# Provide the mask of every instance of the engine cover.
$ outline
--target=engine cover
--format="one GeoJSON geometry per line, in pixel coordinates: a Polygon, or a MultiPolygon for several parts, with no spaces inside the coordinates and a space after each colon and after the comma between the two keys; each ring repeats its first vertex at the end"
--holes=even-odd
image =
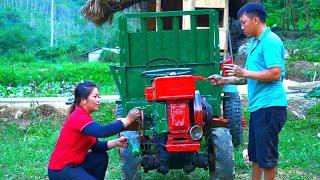
{"type": "Polygon", "coordinates": [[[167,151],[170,152],[194,152],[199,151],[200,147],[200,145],[199,141],[196,141],[192,140],[190,134],[189,136],[190,124],[190,116],[189,101],[187,100],[177,100],[173,101],[169,101],[168,104],[168,115],[169,131],[168,138],[166,146],[167,151]]]}

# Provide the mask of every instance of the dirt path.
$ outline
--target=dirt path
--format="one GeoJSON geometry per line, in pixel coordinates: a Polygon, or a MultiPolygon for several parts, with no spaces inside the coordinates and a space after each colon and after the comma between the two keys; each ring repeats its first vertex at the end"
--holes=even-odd
{"type": "MultiPolygon", "coordinates": [[[[66,101],[68,100],[68,97],[41,97],[39,98],[0,98],[0,121],[9,122],[15,122],[23,126],[27,126],[30,122],[34,115],[36,115],[45,119],[49,119],[55,117],[59,121],[63,121],[67,114],[70,105],[66,105],[66,101]]],[[[110,96],[105,96],[101,97],[101,102],[113,102],[120,97],[116,95],[112,95],[110,96]]]]}
{"type": "MultiPolygon", "coordinates": [[[[6,118],[13,117],[17,119],[23,114],[27,113],[28,109],[33,109],[39,106],[42,110],[44,113],[46,108],[50,109],[55,109],[54,112],[59,112],[64,115],[68,110],[69,106],[64,103],[68,100],[68,97],[38,97],[36,98],[0,98],[0,118],[6,118]]],[[[300,119],[306,119],[306,113],[307,109],[313,106],[318,103],[320,103],[320,99],[314,98],[303,98],[306,92],[302,92],[295,90],[290,89],[287,87],[294,86],[301,86],[299,82],[288,80],[284,80],[284,85],[287,95],[289,103],[288,110],[295,116],[300,119]]],[[[244,104],[246,104],[247,92],[247,85],[242,85],[238,86],[238,90],[243,100],[244,104]]],[[[118,95],[111,95],[109,96],[102,96],[101,99],[102,102],[113,102],[120,98],[118,95]]]]}
{"type": "MultiPolygon", "coordinates": [[[[3,106],[19,108],[28,108],[28,107],[44,105],[49,105],[54,107],[58,109],[66,109],[69,107],[66,103],[68,99],[68,97],[37,97],[33,98],[0,98],[0,107],[3,106]]],[[[108,96],[102,96],[101,98],[101,102],[113,102],[120,98],[119,97],[118,95],[112,95],[108,96]]]]}
{"type": "MultiPolygon", "coordinates": [[[[318,103],[320,103],[320,99],[318,98],[305,98],[304,96],[306,95],[308,91],[307,87],[301,87],[302,86],[306,86],[306,84],[318,84],[318,82],[320,87],[320,85],[319,81],[307,83],[301,83],[294,81],[285,79],[283,82],[283,85],[285,89],[287,94],[288,104],[288,111],[292,113],[293,115],[299,119],[306,119],[306,113],[309,108],[317,104],[318,103]],[[305,90],[298,90],[291,87],[298,87],[305,90]]],[[[247,85],[239,85],[238,88],[239,93],[244,101],[246,102],[247,94],[247,85]]]]}

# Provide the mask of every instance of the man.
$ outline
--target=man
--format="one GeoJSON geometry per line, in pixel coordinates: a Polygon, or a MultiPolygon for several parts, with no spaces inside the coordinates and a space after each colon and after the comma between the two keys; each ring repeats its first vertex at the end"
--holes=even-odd
{"type": "Polygon", "coordinates": [[[256,180],[260,180],[263,173],[265,180],[275,179],[276,173],[276,169],[278,158],[278,136],[287,118],[287,113],[286,109],[287,103],[286,94],[282,84],[283,79],[285,75],[284,50],[283,41],[267,27],[265,22],[267,14],[262,4],[258,3],[247,3],[239,10],[238,15],[241,25],[243,31],[250,39],[245,68],[239,66],[234,64],[229,64],[224,66],[229,77],[222,77],[218,75],[213,75],[208,78],[213,85],[230,84],[248,84],[248,98],[250,115],[249,136],[248,153],[249,151],[249,160],[253,162],[253,170],[252,179],[256,180]]]}

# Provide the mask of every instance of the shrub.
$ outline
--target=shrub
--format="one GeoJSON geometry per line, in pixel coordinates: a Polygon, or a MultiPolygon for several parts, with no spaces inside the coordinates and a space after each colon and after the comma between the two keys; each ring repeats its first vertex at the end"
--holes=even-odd
{"type": "Polygon", "coordinates": [[[43,48],[35,53],[35,56],[40,59],[43,60],[49,60],[53,62],[56,62],[58,57],[59,58],[64,56],[68,53],[62,48],[58,47],[45,47],[47,48],[43,48]]]}
{"type": "Polygon", "coordinates": [[[308,118],[313,119],[320,118],[320,103],[319,103],[315,105],[311,107],[311,108],[307,110],[307,114],[308,118]]]}
{"type": "Polygon", "coordinates": [[[12,50],[16,52],[25,52],[29,49],[43,45],[45,40],[45,37],[42,32],[38,32],[38,30],[33,28],[26,22],[22,21],[22,15],[18,11],[14,11],[10,9],[0,9],[0,54],[6,54],[12,50]]]}
{"type": "Polygon", "coordinates": [[[36,57],[35,59],[34,55],[30,54],[24,54],[16,52],[17,53],[15,53],[12,55],[8,57],[8,60],[11,62],[22,62],[27,63],[36,62],[36,57]]]}
{"type": "MultiPolygon", "coordinates": [[[[69,91],[65,93],[61,92],[60,88],[66,89],[65,88],[77,83],[83,80],[90,80],[95,82],[100,88],[101,94],[112,94],[115,90],[115,86],[110,72],[108,68],[109,64],[107,63],[87,63],[89,62],[79,63],[63,62],[58,64],[39,61],[33,62],[7,63],[0,67],[0,84],[5,87],[9,86],[12,87],[19,87],[19,91],[22,92],[23,96],[55,96],[64,94],[64,96],[68,96],[69,91]],[[61,83],[66,81],[68,85],[61,83]]],[[[1,93],[3,98],[5,93],[1,93]]],[[[10,93],[6,92],[7,96],[10,93]]]]}
{"type": "Polygon", "coordinates": [[[99,58],[99,61],[102,62],[114,62],[118,60],[119,56],[119,54],[112,52],[108,50],[103,50],[99,58]]]}

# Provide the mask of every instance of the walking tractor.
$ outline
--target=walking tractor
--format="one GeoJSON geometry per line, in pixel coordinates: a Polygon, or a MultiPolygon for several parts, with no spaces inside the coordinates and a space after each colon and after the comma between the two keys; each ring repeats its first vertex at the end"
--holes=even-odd
{"type": "Polygon", "coordinates": [[[117,102],[117,117],[123,117],[133,107],[141,107],[143,114],[140,123],[130,127],[120,134],[130,138],[129,147],[120,149],[121,166],[122,170],[122,179],[140,179],[143,168],[145,174],[152,169],[162,174],[168,173],[170,169],[181,169],[188,174],[196,168],[202,168],[208,171],[210,179],[234,179],[234,165],[233,148],[241,143],[241,123],[240,100],[231,96],[222,96],[222,87],[212,86],[205,77],[220,73],[219,25],[218,14],[215,10],[198,10],[194,11],[185,11],[149,12],[134,14],[123,14],[119,19],[120,51],[120,64],[110,66],[114,79],[120,94],[120,98],[117,102]],[[204,17],[209,21],[209,27],[198,27],[198,20],[204,17]],[[189,17],[190,28],[183,28],[183,21],[189,17]],[[139,27],[134,28],[129,26],[132,21],[140,23],[139,27]],[[153,21],[156,26],[149,26],[153,21]]]}

